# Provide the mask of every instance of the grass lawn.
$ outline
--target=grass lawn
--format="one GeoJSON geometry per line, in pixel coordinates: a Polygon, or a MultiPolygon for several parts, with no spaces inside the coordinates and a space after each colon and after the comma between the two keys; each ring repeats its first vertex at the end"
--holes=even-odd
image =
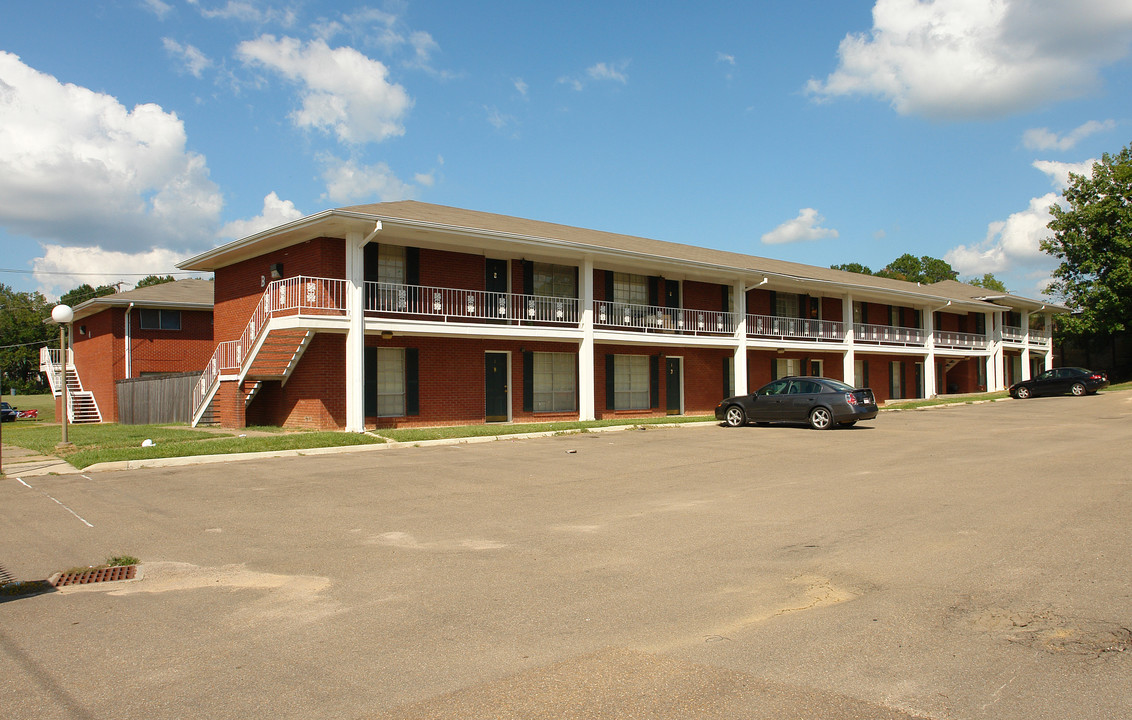
{"type": "MultiPolygon", "coordinates": [[[[35,409],[39,411],[38,422],[55,422],[55,398],[50,394],[26,395],[6,395],[2,398],[12,406],[20,410],[30,410],[35,409]]],[[[15,424],[33,423],[38,421],[20,420],[15,424]]],[[[11,426],[4,426],[6,430],[11,426]]]]}
{"type": "Polygon", "coordinates": [[[60,425],[35,422],[18,421],[4,425],[3,442],[48,455],[60,456],[79,469],[96,463],[139,459],[299,449],[381,443],[381,439],[359,434],[334,432],[284,432],[277,428],[278,433],[267,437],[239,437],[236,432],[214,432],[154,425],[82,424],[69,426],[68,439],[76,446],[74,451],[58,451],[55,446],[61,439],[60,425]],[[152,447],[140,447],[147,438],[155,443],[152,447]]]}

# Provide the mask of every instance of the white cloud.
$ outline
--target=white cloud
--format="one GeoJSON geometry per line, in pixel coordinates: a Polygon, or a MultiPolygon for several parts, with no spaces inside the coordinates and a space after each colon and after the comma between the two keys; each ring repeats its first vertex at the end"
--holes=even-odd
{"type": "Polygon", "coordinates": [[[358,200],[369,202],[379,202],[403,200],[415,197],[415,188],[399,179],[384,162],[371,165],[360,165],[353,160],[344,160],[331,156],[325,156],[321,159],[325,168],[322,176],[327,186],[327,190],[323,197],[338,203],[346,203],[358,200]]]}
{"type": "Polygon", "coordinates": [[[803,208],[797,217],[780,225],[773,230],[763,235],[761,239],[764,244],[781,244],[830,238],[837,238],[839,235],[838,230],[820,227],[825,219],[814,208],[803,208]]]}
{"type": "Polygon", "coordinates": [[[164,48],[169,55],[180,62],[185,70],[197,78],[202,77],[203,71],[213,65],[212,61],[198,48],[192,45],[182,45],[173,39],[165,37],[163,41],[164,48]]]}
{"type": "Polygon", "coordinates": [[[628,65],[628,61],[612,64],[600,62],[587,69],[586,73],[590,78],[600,81],[612,81],[627,84],[628,78],[624,71],[628,65]]]}
{"type": "Polygon", "coordinates": [[[1090,135],[1115,128],[1116,122],[1110,119],[1105,121],[1089,121],[1061,137],[1047,128],[1035,128],[1025,131],[1023,138],[1023,144],[1029,149],[1044,151],[1056,149],[1062,151],[1072,149],[1079,142],[1090,135]]]}
{"type": "Polygon", "coordinates": [[[520,94],[525,100],[528,95],[529,85],[521,78],[515,78],[513,82],[515,88],[520,94]]]}
{"type": "Polygon", "coordinates": [[[158,18],[162,20],[173,10],[172,6],[160,0],[143,0],[143,6],[145,7],[155,14],[158,18]]]}
{"type": "Polygon", "coordinates": [[[970,246],[960,245],[947,252],[943,258],[962,276],[980,276],[985,273],[1010,273],[1023,282],[1031,282],[1031,287],[1017,292],[1025,293],[1039,293],[1043,283],[1033,284],[1035,277],[1048,279],[1049,273],[1057,264],[1053,258],[1041,250],[1040,242],[1051,235],[1047,225],[1052,219],[1050,207],[1063,201],[1061,193],[1068,185],[1069,172],[1089,176],[1093,164],[1092,160],[1081,163],[1063,163],[1047,161],[1034,161],[1033,166],[1048,176],[1056,191],[1031,199],[1026,209],[1012,214],[1007,219],[989,223],[986,236],[982,242],[970,246]]]}
{"type": "Polygon", "coordinates": [[[308,127],[334,132],[342,143],[360,143],[383,140],[404,134],[402,120],[414,103],[402,86],[388,81],[386,65],[348,47],[332,49],[321,39],[304,43],[294,38],[265,35],[255,40],[242,42],[237,49],[238,56],[247,64],[261,66],[279,73],[289,80],[301,85],[302,107],[291,114],[292,121],[299,127],[308,127]]]}
{"type": "Polygon", "coordinates": [[[90,247],[132,253],[158,246],[194,249],[210,245],[224,203],[201,155],[186,150],[186,134],[180,118],[151,103],[128,110],[113,97],[60,81],[23,64],[17,56],[0,51],[0,225],[13,234],[29,236],[56,245],[90,247]]]}
{"type": "Polygon", "coordinates": [[[225,239],[237,239],[246,237],[270,228],[300,219],[303,215],[294,205],[291,201],[282,201],[274,191],[264,197],[263,210],[261,214],[253,218],[232,221],[224,225],[218,233],[218,237],[225,239]]]}
{"type": "Polygon", "coordinates": [[[736,65],[736,60],[734,55],[728,54],[721,52],[717,52],[717,62],[728,64],[732,66],[736,65]]]}
{"type": "Polygon", "coordinates": [[[1126,56],[1132,37],[1132,4],[1124,0],[1077,0],[1071,3],[1048,0],[876,0],[871,32],[845,36],[839,47],[840,66],[823,81],[810,80],[806,91],[820,99],[851,95],[870,95],[887,99],[900,114],[914,114],[943,119],[959,119],[1002,116],[1085,94],[1100,86],[1099,69],[1126,56]]]}
{"type": "Polygon", "coordinates": [[[42,244],[44,256],[33,259],[33,276],[39,283],[39,289],[45,296],[57,298],[63,293],[84,283],[95,286],[123,281],[135,283],[141,279],[138,273],[164,275],[183,272],[176,268],[176,263],[188,257],[190,253],[182,253],[166,248],[156,248],[134,253],[103,249],[97,246],[87,247],[69,247],[53,244],[42,244]]]}
{"type": "Polygon", "coordinates": [[[502,112],[495,106],[485,106],[484,109],[486,113],[488,122],[497,130],[502,131],[512,124],[516,122],[516,118],[502,112]]]}
{"type": "Polygon", "coordinates": [[[206,7],[198,0],[188,0],[188,4],[192,5],[198,8],[202,16],[209,19],[232,20],[256,25],[277,24],[287,28],[294,25],[297,19],[297,14],[294,9],[285,7],[281,8],[272,7],[267,3],[256,0],[230,0],[225,4],[214,7],[206,7]]]}
{"type": "Polygon", "coordinates": [[[628,77],[625,71],[629,65],[629,61],[623,61],[618,63],[611,63],[599,62],[585,70],[584,76],[580,77],[563,76],[558,79],[558,84],[566,84],[576,91],[584,90],[589,81],[606,82],[616,82],[624,85],[628,83],[628,77]]]}

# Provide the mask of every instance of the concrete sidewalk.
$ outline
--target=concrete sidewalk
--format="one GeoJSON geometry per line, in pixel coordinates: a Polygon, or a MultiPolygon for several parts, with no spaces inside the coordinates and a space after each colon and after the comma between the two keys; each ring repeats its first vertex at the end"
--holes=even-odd
{"type": "Polygon", "coordinates": [[[20,476],[33,476],[55,474],[71,474],[82,472],[59,457],[41,455],[34,451],[4,443],[0,449],[0,472],[7,476],[15,477],[20,476]]]}

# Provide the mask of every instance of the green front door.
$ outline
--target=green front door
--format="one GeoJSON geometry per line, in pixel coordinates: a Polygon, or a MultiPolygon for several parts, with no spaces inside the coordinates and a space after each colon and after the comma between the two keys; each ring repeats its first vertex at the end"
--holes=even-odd
{"type": "Polygon", "coordinates": [[[494,352],[487,352],[485,356],[485,413],[487,422],[505,422],[509,420],[508,381],[508,357],[506,353],[494,352]]]}

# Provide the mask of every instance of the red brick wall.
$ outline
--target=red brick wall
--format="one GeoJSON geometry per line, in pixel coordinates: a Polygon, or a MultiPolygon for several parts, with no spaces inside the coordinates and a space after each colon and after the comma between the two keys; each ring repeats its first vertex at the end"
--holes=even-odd
{"type": "Polygon", "coordinates": [[[285,385],[277,381],[265,382],[247,409],[248,424],[278,425],[283,427],[322,430],[342,429],[346,425],[345,334],[317,332],[285,385]]]}
{"type": "Polygon", "coordinates": [[[683,296],[681,300],[684,308],[698,310],[723,311],[722,294],[723,285],[712,283],[707,283],[692,281],[685,281],[682,288],[683,296]]]}
{"type": "Polygon", "coordinates": [[[257,304],[271,280],[270,265],[277,263],[283,263],[283,277],[308,276],[335,278],[345,278],[345,249],[343,240],[331,238],[319,238],[294,245],[219,269],[215,272],[214,309],[214,336],[216,343],[236,339],[243,333],[257,304]]]}
{"type": "Polygon", "coordinates": [[[754,289],[747,292],[747,313],[751,314],[768,316],[773,314],[770,305],[770,291],[763,289],[754,289]]]}
{"type": "Polygon", "coordinates": [[[843,320],[843,302],[841,298],[831,297],[822,297],[822,319],[826,320],[839,322],[843,320]]]}
{"type": "Polygon", "coordinates": [[[642,410],[607,410],[606,379],[606,355],[652,355],[683,357],[684,413],[690,415],[710,413],[723,397],[724,380],[723,375],[723,359],[732,354],[727,350],[675,347],[652,347],[601,345],[595,351],[595,414],[598,419],[608,418],[663,417],[667,415],[667,400],[664,357],[659,362],[660,369],[658,408],[642,410]]]}
{"type": "Polygon", "coordinates": [[[480,255],[426,249],[420,249],[420,284],[426,286],[473,290],[484,290],[486,275],[484,257],[480,255]]]}
{"type": "MultiPolygon", "coordinates": [[[[116,422],[118,418],[115,381],[126,378],[125,345],[125,308],[108,308],[74,323],[74,357],[84,389],[93,393],[104,421],[116,422]],[[78,334],[81,327],[86,327],[86,335],[78,334]]],[[[130,312],[132,376],[138,377],[145,373],[202,371],[216,346],[212,338],[212,312],[181,310],[181,330],[141,330],[139,307],[130,312]]]]}

